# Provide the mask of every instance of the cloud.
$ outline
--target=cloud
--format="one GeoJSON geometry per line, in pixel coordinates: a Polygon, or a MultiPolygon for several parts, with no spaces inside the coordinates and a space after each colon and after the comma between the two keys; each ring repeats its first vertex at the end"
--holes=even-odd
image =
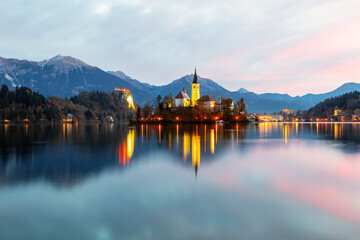
{"type": "Polygon", "coordinates": [[[2,32],[0,39],[0,56],[36,60],[52,57],[59,53],[74,56],[106,70],[121,70],[140,80],[154,84],[165,84],[172,80],[189,73],[197,65],[201,76],[208,77],[233,90],[243,87],[259,92],[278,91],[277,86],[281,86],[281,91],[297,94],[329,90],[350,79],[357,82],[358,72],[353,70],[351,74],[342,75],[338,72],[337,80],[322,73],[323,70],[352,61],[360,57],[360,51],[358,43],[360,36],[358,29],[360,20],[357,11],[360,5],[357,0],[329,1],[313,1],[307,0],[296,2],[285,0],[238,1],[234,0],[218,1],[213,0],[185,1],[153,0],[111,0],[103,1],[97,0],[39,1],[14,0],[0,2],[0,28],[2,32]],[[327,80],[329,84],[314,88],[306,83],[327,80]]]}
{"type": "Polygon", "coordinates": [[[100,14],[104,14],[108,12],[109,10],[109,5],[103,4],[101,4],[97,6],[95,10],[96,13],[100,14]]]}

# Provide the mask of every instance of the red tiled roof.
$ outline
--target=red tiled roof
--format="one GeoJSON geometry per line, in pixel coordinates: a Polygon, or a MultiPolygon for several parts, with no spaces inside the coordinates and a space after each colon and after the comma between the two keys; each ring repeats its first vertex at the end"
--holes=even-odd
{"type": "Polygon", "coordinates": [[[208,95],[205,95],[203,96],[196,101],[200,102],[203,102],[216,101],[216,100],[208,95]]]}
{"type": "Polygon", "coordinates": [[[182,91],[181,91],[176,95],[175,99],[181,99],[185,98],[189,100],[190,100],[189,96],[185,93],[182,91]]]}

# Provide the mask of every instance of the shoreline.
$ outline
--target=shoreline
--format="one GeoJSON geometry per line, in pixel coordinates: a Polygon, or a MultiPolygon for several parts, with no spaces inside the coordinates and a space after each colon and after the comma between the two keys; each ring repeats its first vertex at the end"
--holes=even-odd
{"type": "Polygon", "coordinates": [[[226,125],[231,124],[259,124],[263,123],[278,124],[282,123],[283,124],[360,124],[360,121],[348,121],[340,122],[342,121],[324,122],[290,122],[286,121],[280,122],[268,122],[246,121],[228,121],[218,122],[214,121],[200,122],[189,122],[181,121],[177,122],[163,121],[143,122],[131,121],[126,122],[54,122],[56,123],[48,122],[34,122],[36,123],[30,122],[25,123],[9,122],[0,122],[0,125],[57,125],[65,125],[63,124],[70,125],[108,125],[112,124],[119,125],[169,125],[177,124],[184,125],[212,124],[226,125]]]}

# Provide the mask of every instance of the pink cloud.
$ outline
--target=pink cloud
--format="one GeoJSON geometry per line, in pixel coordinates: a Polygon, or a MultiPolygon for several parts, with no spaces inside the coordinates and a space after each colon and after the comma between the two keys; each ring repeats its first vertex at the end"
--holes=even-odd
{"type": "Polygon", "coordinates": [[[338,65],[332,66],[328,68],[323,69],[318,72],[318,75],[324,76],[339,77],[360,77],[360,58],[356,58],[356,59],[349,60],[345,62],[338,65]]]}
{"type": "Polygon", "coordinates": [[[278,61],[283,60],[293,59],[299,61],[304,61],[314,59],[318,59],[329,60],[325,58],[338,54],[348,53],[352,53],[355,51],[359,51],[360,49],[358,42],[360,40],[360,36],[357,29],[360,29],[360,22],[358,17],[341,23],[316,35],[309,38],[305,41],[297,45],[275,55],[274,59],[278,61]]]}

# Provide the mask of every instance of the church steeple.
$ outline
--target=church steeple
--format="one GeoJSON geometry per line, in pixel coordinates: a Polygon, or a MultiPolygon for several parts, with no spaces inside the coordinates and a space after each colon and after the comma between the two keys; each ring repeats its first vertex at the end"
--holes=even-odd
{"type": "Polygon", "coordinates": [[[191,106],[194,107],[197,105],[197,101],[200,97],[200,84],[198,82],[198,78],[196,70],[196,68],[195,67],[194,79],[192,84],[191,99],[191,106]]]}
{"type": "Polygon", "coordinates": [[[196,67],[195,70],[195,71],[193,83],[199,84],[198,83],[198,79],[196,71],[196,67]]]}

